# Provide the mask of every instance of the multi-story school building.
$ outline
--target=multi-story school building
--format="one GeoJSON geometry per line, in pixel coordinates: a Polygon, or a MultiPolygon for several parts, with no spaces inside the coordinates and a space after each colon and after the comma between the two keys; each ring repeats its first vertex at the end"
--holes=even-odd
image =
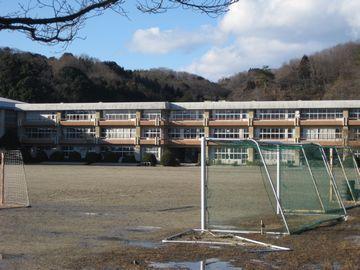
{"type": "Polygon", "coordinates": [[[324,145],[328,145],[360,147],[360,100],[295,101],[260,101],[240,102],[214,101],[196,102],[154,102],[76,103],[30,104],[2,98],[0,102],[0,137],[9,129],[16,129],[20,142],[22,146],[44,151],[49,154],[53,151],[60,150],[66,154],[72,151],[77,151],[83,156],[90,151],[100,152],[107,151],[117,152],[120,156],[133,155],[140,161],[142,153],[153,153],[159,158],[164,148],[172,150],[182,162],[197,162],[200,149],[199,138],[203,136],[219,138],[228,138],[241,139],[252,138],[262,141],[301,142],[314,142],[324,145]]]}

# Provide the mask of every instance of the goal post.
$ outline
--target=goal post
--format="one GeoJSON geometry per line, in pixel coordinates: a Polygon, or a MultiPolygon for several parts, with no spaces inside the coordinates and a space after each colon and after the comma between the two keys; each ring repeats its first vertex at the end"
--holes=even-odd
{"type": "Polygon", "coordinates": [[[291,234],[315,227],[321,223],[344,218],[346,214],[334,177],[327,163],[325,155],[321,146],[313,144],[287,144],[276,142],[259,142],[252,139],[237,139],[201,138],[201,230],[207,230],[229,232],[245,232],[252,233],[263,232],[279,234],[291,234]]]}
{"type": "Polygon", "coordinates": [[[21,151],[17,150],[0,150],[0,204],[0,208],[26,207],[30,206],[29,200],[26,180],[24,166],[21,151]]]}

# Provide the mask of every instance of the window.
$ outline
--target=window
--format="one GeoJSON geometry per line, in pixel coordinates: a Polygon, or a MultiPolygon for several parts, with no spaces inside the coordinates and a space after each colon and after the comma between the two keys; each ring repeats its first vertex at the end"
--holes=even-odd
{"type": "Polygon", "coordinates": [[[214,128],[212,129],[211,130],[211,137],[218,138],[236,138],[243,139],[248,138],[248,129],[240,128],[214,128]]]}
{"type": "Polygon", "coordinates": [[[56,120],[56,112],[27,112],[26,115],[26,120],[29,121],[42,121],[46,122],[47,121],[51,121],[55,122],[56,120]]]}
{"type": "Polygon", "coordinates": [[[95,147],[89,146],[64,146],[63,145],[62,150],[64,153],[64,157],[67,158],[69,157],[69,153],[74,151],[80,153],[81,157],[85,159],[86,153],[91,152],[96,152],[95,147]]]}
{"type": "Polygon", "coordinates": [[[168,129],[168,135],[169,139],[196,139],[204,136],[204,132],[203,128],[172,128],[168,129]]]}
{"type": "Polygon", "coordinates": [[[25,131],[25,137],[26,137],[30,139],[37,139],[54,138],[56,135],[56,131],[55,129],[47,128],[26,128],[25,131]]]}
{"type": "Polygon", "coordinates": [[[142,137],[145,138],[156,138],[156,137],[160,138],[161,136],[161,129],[159,128],[143,128],[142,131],[142,137]]]}
{"type": "Polygon", "coordinates": [[[134,154],[134,146],[102,146],[101,148],[101,152],[104,152],[109,151],[117,153],[120,156],[118,157],[133,156],[134,154]]]}
{"type": "Polygon", "coordinates": [[[340,109],[328,109],[324,108],[326,109],[305,109],[301,111],[301,118],[304,119],[336,119],[343,118],[343,111],[340,109]]]}
{"type": "Polygon", "coordinates": [[[212,118],[215,120],[235,120],[246,119],[248,118],[248,114],[246,111],[242,110],[213,110],[212,113],[212,118]]]}
{"type": "Polygon", "coordinates": [[[66,111],[65,114],[65,120],[68,121],[94,121],[96,117],[96,115],[95,111],[66,111]]]}
{"type": "Polygon", "coordinates": [[[106,128],[102,130],[102,137],[106,139],[130,139],[135,138],[136,133],[136,129],[134,128],[106,128]]]}
{"type": "Polygon", "coordinates": [[[264,120],[270,120],[289,119],[294,119],[295,117],[295,110],[277,109],[262,109],[260,110],[256,110],[255,118],[257,119],[264,120]]]}
{"type": "Polygon", "coordinates": [[[352,140],[356,141],[360,140],[360,127],[355,127],[357,128],[351,128],[350,130],[350,134],[349,139],[352,140]]]}
{"type": "Polygon", "coordinates": [[[67,139],[90,139],[95,137],[95,128],[93,127],[89,127],[91,128],[64,128],[63,130],[64,138],[67,139]]]}
{"type": "Polygon", "coordinates": [[[360,109],[351,109],[349,112],[349,118],[352,119],[360,119],[360,109]]]}
{"type": "Polygon", "coordinates": [[[178,111],[170,111],[170,120],[174,121],[185,120],[202,120],[203,118],[203,111],[195,110],[180,110],[178,111]]]}
{"type": "Polygon", "coordinates": [[[260,128],[256,129],[256,135],[258,139],[265,140],[283,140],[292,139],[293,137],[294,129],[290,128],[260,128]]]}
{"type": "Polygon", "coordinates": [[[155,110],[144,110],[142,114],[142,119],[146,120],[150,120],[161,119],[161,111],[155,110]]]}
{"type": "Polygon", "coordinates": [[[233,147],[213,147],[215,148],[210,148],[211,150],[212,159],[216,160],[222,163],[226,163],[231,164],[236,162],[240,164],[245,164],[248,158],[247,148],[233,147]]]}
{"type": "Polygon", "coordinates": [[[146,153],[150,154],[154,154],[157,159],[160,159],[160,154],[159,147],[142,147],[141,150],[142,155],[144,155],[146,153]]]}
{"type": "Polygon", "coordinates": [[[307,140],[341,140],[342,138],[342,133],[340,128],[306,128],[302,129],[302,139],[307,140]]]}
{"type": "Polygon", "coordinates": [[[119,110],[115,111],[104,111],[103,115],[105,120],[135,120],[136,118],[136,111],[132,110],[119,110]]]}
{"type": "MultiPolygon", "coordinates": [[[[294,164],[296,159],[296,151],[299,151],[297,150],[292,150],[288,149],[290,150],[281,150],[280,158],[281,162],[294,164]]],[[[274,151],[262,150],[262,153],[265,160],[266,164],[270,165],[274,165],[277,164],[277,151],[274,151]]]]}

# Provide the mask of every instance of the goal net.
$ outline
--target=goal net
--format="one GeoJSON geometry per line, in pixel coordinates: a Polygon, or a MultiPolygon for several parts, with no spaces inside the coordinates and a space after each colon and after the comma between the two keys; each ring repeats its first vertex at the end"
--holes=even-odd
{"type": "Polygon", "coordinates": [[[29,207],[29,200],[26,181],[23,161],[21,152],[18,150],[11,150],[9,151],[0,151],[0,208],[23,207],[29,207]]]}
{"type": "Polygon", "coordinates": [[[202,138],[202,229],[210,229],[214,231],[241,232],[251,232],[283,233],[288,234],[298,232],[315,227],[324,222],[345,218],[346,214],[334,177],[327,162],[323,148],[314,144],[298,144],[260,143],[254,140],[245,140],[202,138]]]}
{"type": "Polygon", "coordinates": [[[355,157],[351,148],[347,147],[326,147],[325,149],[326,155],[328,162],[337,184],[339,191],[341,197],[345,206],[349,207],[360,204],[360,180],[359,169],[355,157]]]}

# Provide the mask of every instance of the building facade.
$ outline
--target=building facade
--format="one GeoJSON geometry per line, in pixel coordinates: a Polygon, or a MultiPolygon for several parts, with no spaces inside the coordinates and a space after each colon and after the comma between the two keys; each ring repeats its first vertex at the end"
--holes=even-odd
{"type": "Polygon", "coordinates": [[[153,153],[159,159],[164,148],[170,148],[182,162],[197,162],[200,149],[200,137],[205,136],[209,137],[241,139],[252,138],[262,141],[299,142],[314,142],[324,145],[360,147],[360,100],[306,101],[274,101],[228,102],[224,101],[212,102],[186,102],[182,103],[162,102],[104,103],[73,103],[35,104],[23,103],[12,101],[7,105],[0,100],[0,135],[4,134],[5,130],[15,128],[20,142],[23,146],[38,150],[42,150],[49,154],[53,151],[62,150],[66,156],[69,152],[78,151],[83,157],[88,152],[97,152],[112,151],[118,153],[120,157],[133,154],[139,161],[144,153],[153,153]]]}

